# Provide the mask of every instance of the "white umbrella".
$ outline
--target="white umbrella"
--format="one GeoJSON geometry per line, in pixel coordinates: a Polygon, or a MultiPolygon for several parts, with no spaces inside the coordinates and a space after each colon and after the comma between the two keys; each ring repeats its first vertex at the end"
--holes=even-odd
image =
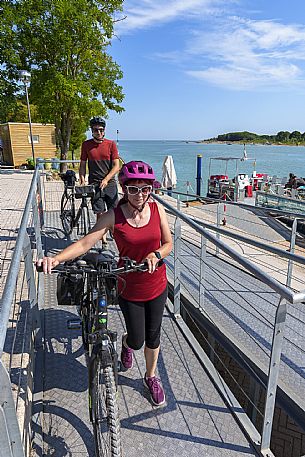
{"type": "Polygon", "coordinates": [[[177,178],[175,169],[173,159],[171,155],[169,155],[165,157],[162,168],[162,187],[169,189],[175,188],[177,184],[177,178]]]}

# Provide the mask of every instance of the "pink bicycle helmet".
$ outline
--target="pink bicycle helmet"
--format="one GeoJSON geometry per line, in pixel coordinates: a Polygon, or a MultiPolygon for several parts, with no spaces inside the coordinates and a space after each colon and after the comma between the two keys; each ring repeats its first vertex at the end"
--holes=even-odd
{"type": "Polygon", "coordinates": [[[121,169],[118,176],[119,181],[122,186],[128,181],[132,179],[141,179],[146,180],[155,181],[155,175],[153,170],[151,166],[145,162],[139,161],[131,161],[124,164],[121,169]]]}

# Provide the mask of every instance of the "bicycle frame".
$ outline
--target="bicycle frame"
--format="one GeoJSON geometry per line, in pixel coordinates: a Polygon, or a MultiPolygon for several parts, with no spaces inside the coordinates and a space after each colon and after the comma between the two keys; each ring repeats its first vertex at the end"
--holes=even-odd
{"type": "MultiPolygon", "coordinates": [[[[119,412],[117,398],[117,391],[119,366],[117,350],[117,332],[108,329],[108,307],[117,296],[118,275],[130,271],[147,271],[146,263],[139,264],[127,258],[123,259],[125,264],[117,269],[113,254],[109,251],[99,251],[94,253],[89,253],[82,258],[75,260],[61,268],[60,266],[51,271],[61,273],[71,279],[60,292],[59,296],[63,296],[63,290],[66,290],[70,305],[80,306],[80,310],[84,347],[88,354],[89,396],[89,415],[93,428],[96,457],[122,457],[122,453],[119,412]],[[71,299],[76,286],[74,280],[81,280],[86,289],[82,296],[76,295],[71,299]]],[[[74,320],[71,328],[76,328],[74,320]]],[[[42,271],[41,265],[37,270],[42,271]]]]}
{"type": "Polygon", "coordinates": [[[61,218],[63,222],[63,226],[66,233],[69,234],[72,232],[73,228],[77,227],[77,234],[86,235],[91,228],[90,216],[89,212],[89,208],[87,200],[90,198],[87,194],[81,195],[81,201],[80,206],[76,213],[75,202],[75,186],[67,185],[65,181],[65,185],[61,205],[61,218]],[[81,230],[79,227],[79,221],[81,221],[81,230]],[[68,219],[68,222],[64,223],[64,219],[68,219]],[[70,202],[71,207],[69,210],[69,206],[68,202],[70,202]],[[67,205],[68,209],[65,206],[67,205]]]}
{"type": "MultiPolygon", "coordinates": [[[[116,384],[118,384],[118,374],[119,368],[118,364],[117,343],[117,332],[108,329],[108,309],[109,305],[107,296],[110,296],[110,290],[107,291],[107,283],[106,276],[100,271],[95,278],[89,273],[87,276],[87,296],[81,308],[80,312],[84,320],[93,320],[89,323],[90,328],[88,334],[88,344],[91,349],[89,352],[89,360],[88,364],[89,374],[89,387],[90,382],[93,378],[94,364],[96,357],[100,358],[102,369],[112,365],[114,371],[116,384]]],[[[83,325],[89,324],[88,322],[84,322],[83,325]]]]}
{"type": "MultiPolygon", "coordinates": [[[[87,198],[89,197],[82,197],[80,206],[77,212],[76,216],[74,220],[73,227],[77,227],[78,229],[78,223],[82,216],[83,213],[85,219],[85,215],[84,211],[87,211],[87,216],[88,228],[88,232],[91,228],[91,225],[90,220],[88,203],[87,202],[87,198]]],[[[82,234],[85,235],[87,231],[85,226],[84,230],[84,234],[79,231],[79,228],[77,231],[78,234],[82,234]]]]}

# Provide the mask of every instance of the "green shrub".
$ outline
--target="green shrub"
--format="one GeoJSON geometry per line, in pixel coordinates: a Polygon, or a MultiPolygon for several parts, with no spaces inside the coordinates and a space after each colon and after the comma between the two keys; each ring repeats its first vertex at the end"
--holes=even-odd
{"type": "Polygon", "coordinates": [[[27,167],[27,168],[31,170],[35,169],[35,163],[33,158],[28,158],[26,159],[27,167]]]}

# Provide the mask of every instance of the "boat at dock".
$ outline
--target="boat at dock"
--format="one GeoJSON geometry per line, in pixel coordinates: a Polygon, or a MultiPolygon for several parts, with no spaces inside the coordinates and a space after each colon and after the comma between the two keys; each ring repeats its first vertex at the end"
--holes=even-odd
{"type": "Polygon", "coordinates": [[[290,211],[304,215],[305,210],[305,186],[302,185],[303,181],[291,174],[299,185],[290,184],[289,178],[285,177],[272,176],[265,172],[256,172],[256,166],[257,162],[255,157],[248,157],[245,144],[242,157],[223,156],[219,157],[211,157],[209,161],[209,170],[207,188],[207,198],[227,201],[242,202],[257,206],[268,207],[282,211],[290,211]],[[239,171],[240,164],[248,161],[253,161],[253,169],[251,175],[239,171]],[[231,178],[227,170],[232,162],[236,170],[231,178]],[[215,174],[215,163],[222,164],[222,167],[218,166],[215,174]],[[213,167],[213,173],[211,172],[213,167]]]}
{"type": "Polygon", "coordinates": [[[210,158],[209,165],[209,174],[207,190],[207,197],[235,201],[243,201],[245,197],[253,198],[253,192],[262,188],[263,184],[269,181],[270,178],[267,173],[257,172],[256,169],[256,158],[252,158],[248,157],[245,146],[242,157],[225,157],[223,156],[210,158]],[[250,176],[246,173],[239,172],[239,164],[252,159],[253,163],[253,170],[250,176]],[[213,167],[215,162],[218,163],[224,164],[224,171],[220,171],[218,166],[217,174],[211,173],[213,167]],[[228,170],[229,163],[233,163],[235,167],[235,172],[233,177],[229,179],[228,170]]]}

